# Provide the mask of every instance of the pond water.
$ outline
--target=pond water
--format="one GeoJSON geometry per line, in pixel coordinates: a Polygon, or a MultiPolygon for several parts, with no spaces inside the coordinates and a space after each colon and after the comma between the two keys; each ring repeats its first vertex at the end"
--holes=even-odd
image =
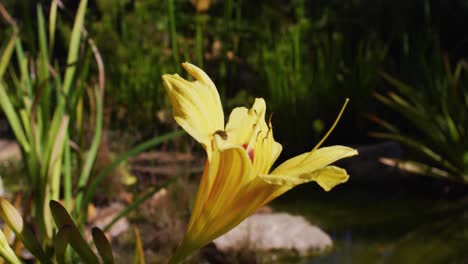
{"type": "Polygon", "coordinates": [[[312,223],[319,226],[333,238],[335,246],[328,254],[300,263],[321,264],[412,263],[434,264],[439,263],[468,263],[468,191],[466,187],[424,177],[410,176],[396,176],[395,178],[370,181],[355,180],[342,185],[327,193],[313,183],[298,187],[275,201],[272,205],[276,210],[304,215],[312,223]]]}

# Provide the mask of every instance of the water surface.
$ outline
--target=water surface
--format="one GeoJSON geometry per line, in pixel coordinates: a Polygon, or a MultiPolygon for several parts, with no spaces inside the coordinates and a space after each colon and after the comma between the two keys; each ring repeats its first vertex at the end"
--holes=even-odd
{"type": "Polygon", "coordinates": [[[468,263],[468,192],[466,186],[455,185],[447,182],[423,177],[411,176],[395,176],[395,178],[369,181],[362,179],[353,180],[326,193],[313,183],[296,188],[274,202],[273,207],[277,210],[304,215],[312,223],[317,225],[333,237],[335,245],[332,251],[325,256],[312,259],[307,263],[314,264],[418,263],[432,264],[441,263],[468,263]]]}

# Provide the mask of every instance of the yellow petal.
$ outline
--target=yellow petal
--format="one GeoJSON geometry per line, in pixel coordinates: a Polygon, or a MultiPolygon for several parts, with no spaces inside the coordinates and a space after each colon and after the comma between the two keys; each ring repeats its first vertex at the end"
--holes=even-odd
{"type": "Polygon", "coordinates": [[[356,155],[358,154],[357,150],[348,147],[342,146],[333,146],[329,147],[324,147],[310,152],[304,153],[300,155],[290,159],[286,161],[277,167],[271,174],[280,175],[298,176],[312,172],[315,170],[322,168],[338,160],[356,155]]]}
{"type": "Polygon", "coordinates": [[[214,84],[205,72],[193,65],[188,63],[181,64],[189,74],[195,78],[195,81],[188,81],[184,79],[177,74],[172,75],[166,74],[162,76],[164,86],[169,96],[172,105],[174,117],[177,123],[195,139],[202,144],[206,151],[209,159],[211,155],[211,142],[212,136],[215,132],[224,128],[224,116],[219,95],[214,84]]]}
{"type": "Polygon", "coordinates": [[[256,132],[264,126],[263,129],[268,129],[264,120],[265,119],[266,105],[264,99],[260,98],[256,98],[253,105],[250,109],[243,107],[238,107],[234,109],[231,113],[227,124],[225,130],[228,135],[228,140],[233,144],[243,145],[244,144],[248,144],[256,132]]]}
{"type": "Polygon", "coordinates": [[[213,230],[209,230],[209,232],[216,231],[212,236],[214,239],[227,232],[242,222],[246,218],[270,201],[268,198],[278,190],[281,186],[269,184],[260,178],[256,177],[245,186],[240,191],[235,197],[232,197],[226,205],[226,214],[223,215],[223,225],[218,227],[215,222],[213,230]]]}
{"type": "Polygon", "coordinates": [[[265,131],[260,131],[256,137],[254,148],[253,159],[253,163],[255,175],[268,174],[269,171],[273,164],[279,156],[282,150],[282,145],[275,141],[273,137],[273,133],[272,129],[265,131]]]}
{"type": "Polygon", "coordinates": [[[267,174],[272,165],[278,157],[282,150],[282,146],[274,140],[271,125],[268,127],[265,121],[266,104],[263,98],[256,98],[254,103],[251,109],[240,107],[234,109],[231,114],[225,130],[228,135],[228,141],[232,144],[243,145],[253,160],[255,175],[260,174],[267,174]]]}
{"type": "Polygon", "coordinates": [[[211,161],[207,165],[198,191],[195,205],[189,223],[184,244],[196,244],[201,247],[215,238],[212,236],[227,225],[224,219],[232,218],[231,214],[236,213],[229,208],[236,202],[236,198],[243,189],[249,182],[248,179],[251,179],[253,171],[251,162],[246,152],[242,147],[231,145],[231,148],[224,145],[222,150],[218,149],[218,142],[222,141],[221,136],[215,135],[214,148],[211,161]]]}
{"type": "Polygon", "coordinates": [[[344,169],[333,166],[328,166],[326,167],[302,174],[293,176],[283,175],[264,175],[260,176],[262,179],[271,184],[285,186],[287,190],[292,188],[300,184],[306,183],[311,181],[315,181],[326,191],[330,190],[337,185],[345,182],[348,180],[349,176],[344,169]]]}

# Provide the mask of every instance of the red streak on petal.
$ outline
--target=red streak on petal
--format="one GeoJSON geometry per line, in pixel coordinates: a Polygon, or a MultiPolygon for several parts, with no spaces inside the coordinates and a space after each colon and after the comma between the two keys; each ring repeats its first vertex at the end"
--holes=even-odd
{"type": "MultiPolygon", "coordinates": [[[[254,151],[255,150],[251,149],[247,151],[248,153],[248,155],[252,162],[253,162],[254,156],[254,151]]],[[[248,147],[248,144],[243,144],[242,146],[246,151],[248,147]]]]}
{"type": "Polygon", "coordinates": [[[248,151],[248,154],[252,162],[253,162],[254,156],[254,150],[252,149],[248,151]]]}

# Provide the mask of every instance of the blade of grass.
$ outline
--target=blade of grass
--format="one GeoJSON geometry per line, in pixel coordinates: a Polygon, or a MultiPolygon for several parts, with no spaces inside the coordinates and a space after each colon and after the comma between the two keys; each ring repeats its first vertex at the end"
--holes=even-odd
{"type": "Polygon", "coordinates": [[[3,76],[7,67],[8,67],[12,54],[14,49],[15,43],[17,39],[17,33],[15,32],[10,38],[6,46],[2,52],[0,59],[0,80],[3,79],[3,76]]]}
{"type": "Polygon", "coordinates": [[[78,9],[72,31],[68,50],[67,63],[68,66],[66,71],[62,88],[64,92],[67,96],[71,88],[72,83],[76,69],[76,63],[78,59],[79,48],[82,32],[87,4],[87,0],[81,0],[78,9]]]}
{"type": "Polygon", "coordinates": [[[26,152],[30,152],[30,146],[25,136],[24,131],[19,118],[16,113],[12,104],[7,94],[3,85],[0,79],[0,105],[13,131],[18,142],[22,148],[26,152]]]}
{"type": "Polygon", "coordinates": [[[398,141],[416,150],[425,155],[432,160],[437,163],[451,170],[455,174],[462,175],[458,168],[449,161],[445,159],[432,150],[427,146],[420,142],[418,142],[411,138],[407,136],[398,135],[386,133],[375,132],[371,132],[370,135],[374,137],[386,139],[390,139],[398,141]]]}
{"type": "MultiPolygon", "coordinates": [[[[25,57],[20,39],[18,38],[15,45],[16,49],[16,56],[19,67],[21,79],[21,95],[27,96],[23,99],[29,98],[27,99],[32,98],[32,90],[30,78],[28,70],[28,59],[25,57]]],[[[29,112],[31,108],[31,102],[27,103],[25,103],[26,108],[27,108],[29,112]]]]}
{"type": "Polygon", "coordinates": [[[149,198],[154,194],[163,188],[165,188],[175,182],[175,179],[171,179],[169,180],[163,184],[154,187],[154,189],[143,195],[137,199],[131,204],[126,207],[109,222],[103,229],[104,232],[107,232],[114,224],[133,210],[134,210],[139,207],[138,206],[149,198]]]}
{"type": "MultiPolygon", "coordinates": [[[[95,129],[94,136],[92,141],[91,146],[88,152],[80,175],[78,181],[78,189],[83,190],[88,182],[92,166],[94,163],[97,153],[102,133],[102,126],[103,110],[102,99],[100,95],[99,87],[95,86],[94,90],[94,94],[96,105],[96,114],[95,129]]],[[[87,204],[83,204],[83,208],[81,203],[83,196],[83,192],[79,192],[76,198],[76,209],[78,210],[87,208],[87,204]]]]}
{"type": "Polygon", "coordinates": [[[167,5],[169,20],[170,36],[172,47],[172,51],[175,67],[179,67],[180,63],[178,45],[177,33],[176,28],[175,10],[174,5],[174,0],[167,0],[167,5]]]}
{"type": "Polygon", "coordinates": [[[135,237],[135,250],[133,260],[133,264],[144,264],[146,263],[141,238],[139,230],[137,226],[133,226],[134,233],[135,237]]]}
{"type": "Polygon", "coordinates": [[[52,0],[49,13],[49,43],[49,54],[50,56],[53,52],[55,37],[55,33],[57,14],[57,0],[52,0]]]}
{"type": "Polygon", "coordinates": [[[40,90],[41,92],[37,95],[40,102],[40,108],[42,110],[37,112],[41,114],[42,125],[43,124],[46,126],[41,128],[46,131],[48,130],[49,120],[50,120],[51,102],[50,97],[49,72],[49,60],[47,40],[46,27],[45,21],[41,5],[38,3],[37,8],[38,37],[39,45],[39,62],[37,66],[38,82],[41,88],[40,90]]]}
{"type": "Polygon", "coordinates": [[[72,209],[72,175],[71,168],[72,170],[71,159],[71,149],[69,145],[70,143],[69,135],[70,134],[66,133],[64,155],[64,195],[65,207],[67,211],[71,211],[72,209]]]}
{"type": "Polygon", "coordinates": [[[178,130],[149,140],[142,143],[116,158],[113,162],[102,171],[91,181],[87,189],[86,187],[84,198],[82,205],[82,210],[84,210],[90,202],[96,190],[99,185],[105,178],[108,174],[116,168],[123,162],[127,161],[127,159],[144,151],[148,149],[156,146],[164,142],[168,141],[185,133],[184,131],[178,130]]]}

